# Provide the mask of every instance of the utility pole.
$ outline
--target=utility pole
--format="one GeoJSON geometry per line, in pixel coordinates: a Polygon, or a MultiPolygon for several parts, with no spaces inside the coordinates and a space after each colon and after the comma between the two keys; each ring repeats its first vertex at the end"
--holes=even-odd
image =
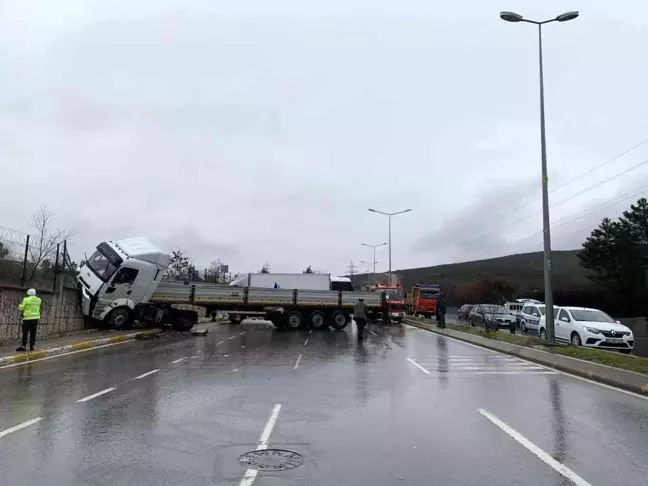
{"type": "Polygon", "coordinates": [[[401,211],[390,213],[385,212],[376,210],[371,208],[367,209],[372,212],[388,216],[389,223],[388,226],[389,237],[388,241],[389,255],[389,266],[388,271],[389,285],[392,285],[392,265],[391,236],[391,218],[396,215],[406,213],[411,211],[411,209],[408,209],[401,211]]]}
{"type": "Polygon", "coordinates": [[[537,25],[538,31],[539,90],[540,112],[540,134],[541,156],[542,190],[543,222],[544,277],[545,296],[546,338],[548,343],[553,344],[555,340],[555,325],[553,311],[552,270],[551,255],[551,245],[548,188],[547,159],[545,121],[544,78],[542,41],[542,25],[554,22],[564,22],[576,19],[579,15],[579,11],[572,11],[566,12],[554,18],[542,21],[529,20],[516,12],[500,12],[500,18],[505,21],[515,23],[522,22],[537,25]]]}

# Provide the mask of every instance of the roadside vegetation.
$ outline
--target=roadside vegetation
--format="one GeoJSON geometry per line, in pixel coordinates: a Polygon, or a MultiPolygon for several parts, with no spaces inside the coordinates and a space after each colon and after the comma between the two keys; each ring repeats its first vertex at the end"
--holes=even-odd
{"type": "MultiPolygon", "coordinates": [[[[446,328],[452,330],[480,336],[486,338],[522,346],[540,348],[545,351],[613,367],[640,373],[648,374],[648,358],[626,355],[618,352],[563,345],[549,346],[539,338],[499,331],[486,331],[481,328],[455,324],[446,324],[446,328]]],[[[436,326],[436,320],[409,316],[407,318],[436,326]]]]}

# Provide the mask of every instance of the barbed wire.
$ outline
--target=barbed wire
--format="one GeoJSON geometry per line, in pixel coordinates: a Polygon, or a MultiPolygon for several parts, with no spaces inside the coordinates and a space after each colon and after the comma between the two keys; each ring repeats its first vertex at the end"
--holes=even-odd
{"type": "Polygon", "coordinates": [[[27,238],[27,234],[11,228],[0,226],[0,241],[2,241],[18,245],[25,245],[27,238]]]}

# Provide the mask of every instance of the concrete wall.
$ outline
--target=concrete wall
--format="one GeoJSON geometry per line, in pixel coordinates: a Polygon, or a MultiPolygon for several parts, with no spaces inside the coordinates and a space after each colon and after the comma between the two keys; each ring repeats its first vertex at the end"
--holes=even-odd
{"type": "MultiPolygon", "coordinates": [[[[57,293],[39,291],[38,296],[42,299],[41,318],[38,330],[38,339],[45,339],[85,330],[85,322],[78,301],[75,289],[61,288],[57,293]]],[[[17,308],[25,294],[25,290],[8,287],[0,287],[0,344],[16,342],[20,339],[22,324],[22,317],[17,308]]]]}
{"type": "Polygon", "coordinates": [[[623,318],[619,319],[620,322],[628,327],[632,330],[635,337],[635,346],[633,354],[639,356],[648,357],[648,325],[647,318],[643,317],[636,318],[623,318]]]}

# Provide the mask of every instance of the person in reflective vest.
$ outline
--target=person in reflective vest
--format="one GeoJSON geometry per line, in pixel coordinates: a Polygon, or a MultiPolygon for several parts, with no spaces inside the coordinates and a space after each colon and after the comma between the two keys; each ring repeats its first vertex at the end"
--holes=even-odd
{"type": "Polygon", "coordinates": [[[30,351],[33,351],[35,347],[37,328],[40,318],[41,300],[38,296],[37,298],[35,289],[29,289],[18,308],[22,313],[23,317],[22,334],[22,345],[16,349],[19,351],[26,351],[27,341],[29,336],[30,351]]]}

